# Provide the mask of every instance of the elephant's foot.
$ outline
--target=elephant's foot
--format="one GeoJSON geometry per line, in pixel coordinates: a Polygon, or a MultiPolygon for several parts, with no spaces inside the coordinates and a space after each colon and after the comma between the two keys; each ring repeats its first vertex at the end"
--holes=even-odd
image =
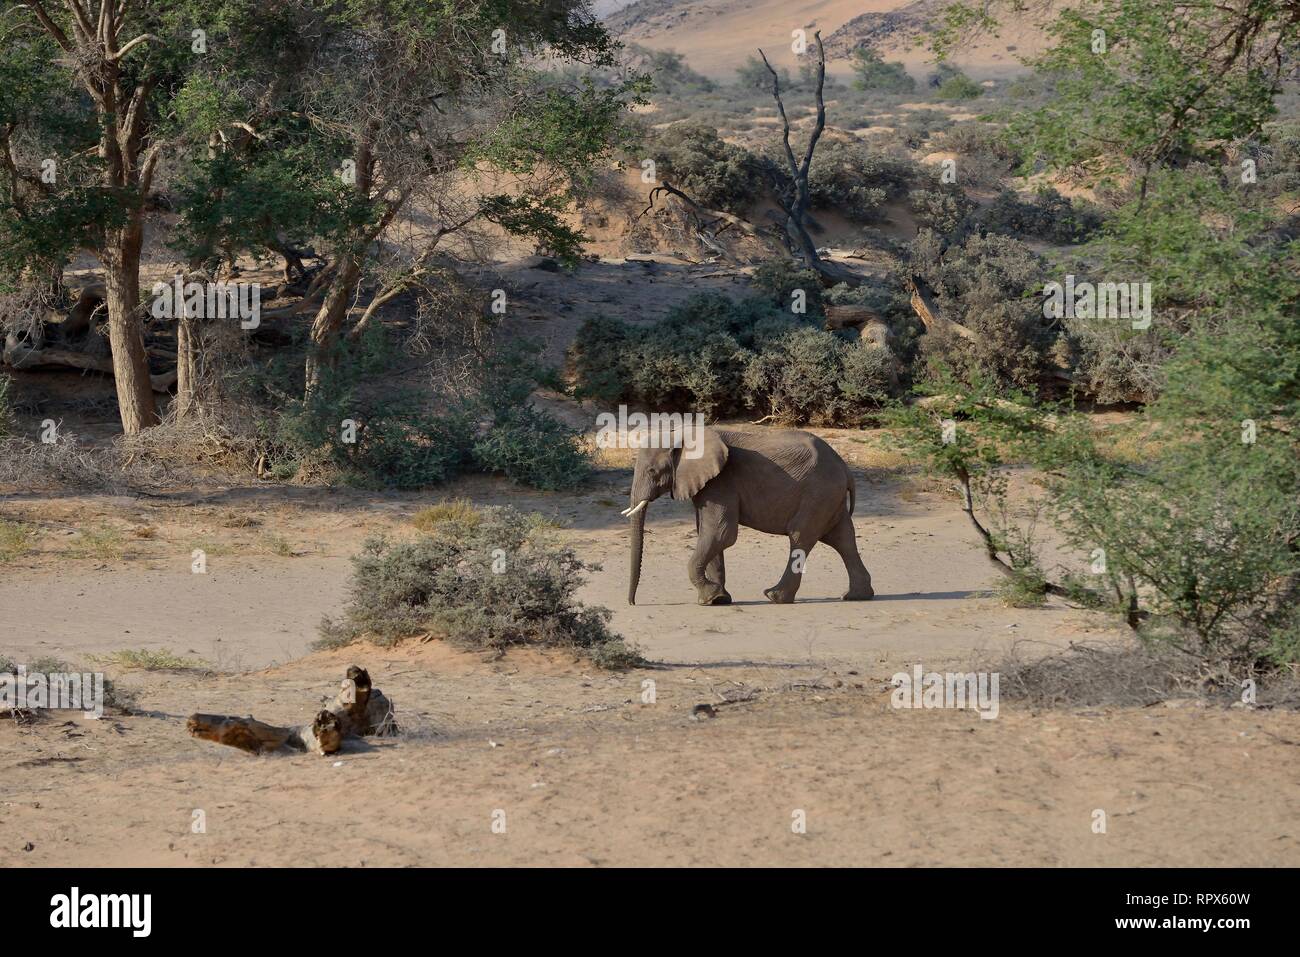
{"type": "Polygon", "coordinates": [[[712,606],[731,605],[732,597],[726,590],[714,584],[704,589],[699,590],[697,601],[700,606],[712,606]]]}
{"type": "Polygon", "coordinates": [[[842,596],[842,600],[847,601],[864,601],[873,599],[875,593],[870,585],[858,588],[852,588],[842,596]]]}
{"type": "Polygon", "coordinates": [[[795,597],[795,590],[782,590],[779,586],[775,586],[764,591],[764,595],[773,603],[781,604],[792,603],[795,597]]]}

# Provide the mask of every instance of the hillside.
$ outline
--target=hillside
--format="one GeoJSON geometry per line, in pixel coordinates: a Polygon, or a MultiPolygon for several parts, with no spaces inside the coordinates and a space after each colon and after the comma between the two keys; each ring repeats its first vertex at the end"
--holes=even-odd
{"type": "MultiPolygon", "coordinates": [[[[827,45],[833,72],[847,72],[846,58],[854,47],[867,44],[918,74],[925,71],[930,55],[917,43],[931,17],[944,6],[942,0],[919,0],[909,3],[894,0],[658,0],[639,0],[615,10],[612,3],[603,6],[608,27],[623,39],[656,49],[671,49],[684,55],[693,69],[715,78],[730,74],[761,46],[774,61],[793,66],[797,60],[788,43],[793,29],[821,30],[827,45]]],[[[1042,36],[1033,25],[1011,23],[996,36],[982,39],[957,58],[965,70],[980,77],[1011,74],[1022,70],[1017,58],[1040,49],[1042,36]]]]}

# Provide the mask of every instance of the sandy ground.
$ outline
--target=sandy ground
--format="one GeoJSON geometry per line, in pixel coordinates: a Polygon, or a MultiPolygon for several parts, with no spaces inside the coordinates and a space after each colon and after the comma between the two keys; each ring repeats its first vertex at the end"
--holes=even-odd
{"type": "Polygon", "coordinates": [[[819,668],[674,667],[609,676],[525,653],[488,663],[435,643],[394,651],[354,648],[248,676],[150,675],[146,715],[0,727],[0,767],[5,783],[0,835],[15,864],[225,865],[1067,865],[1294,865],[1300,858],[1296,720],[1289,714],[1164,710],[1035,714],[1007,708],[991,722],[962,711],[894,711],[882,686],[886,667],[855,674],[819,668]],[[363,661],[394,699],[408,733],[332,756],[253,757],[183,736],[183,715],[196,705],[237,714],[250,706],[272,721],[304,721],[350,660],[363,661]],[[717,718],[693,720],[693,705],[741,691],[755,696],[746,703],[717,706],[717,718]],[[643,703],[644,681],[655,681],[655,702],[643,703]],[[1098,812],[1106,814],[1106,834],[1093,832],[1098,812]]]}
{"type": "Polygon", "coordinates": [[[15,864],[241,865],[382,864],[657,865],[1300,864],[1299,718],[1294,713],[1173,707],[1035,712],[1006,701],[993,721],[967,711],[903,711],[890,708],[889,677],[915,663],[945,671],[1024,639],[1046,648],[1115,634],[1106,618],[1063,607],[1007,609],[987,592],[993,582],[959,513],[947,498],[904,477],[859,467],[858,538],[880,597],[868,604],[838,602],[845,575],[832,552],[813,552],[798,603],[775,607],[760,598],[783,562],[782,541],[750,531],[727,555],[732,608],[698,608],[683,570],[694,529],[686,506],[664,501],[652,506],[640,604],[625,605],[626,532],[619,517],[630,473],[610,467],[581,494],[547,496],[479,477],[447,490],[480,503],[509,502],[565,521],[564,535],[586,559],[601,562],[581,597],[614,609],[613,627],[641,645],[655,666],[611,675],[565,655],[516,652],[494,661],[432,642],[306,655],[320,617],[342,607],[350,555],[371,532],[410,533],[406,518],[433,497],[237,487],[159,499],[9,497],[0,509],[8,518],[38,516],[44,530],[36,551],[5,567],[0,592],[3,652],[19,659],[51,654],[81,662],[125,648],[163,649],[210,662],[210,669],[146,672],[105,664],[110,676],[139,695],[138,713],[91,720],[65,713],[28,727],[0,720],[0,843],[23,850],[15,864]],[[395,702],[403,736],[352,745],[344,755],[254,757],[185,736],[184,718],[193,711],[246,714],[284,725],[308,721],[351,662],[364,665],[395,702]],[[112,559],[70,556],[67,528],[123,529],[128,553],[112,559]],[[190,573],[191,546],[209,548],[208,573],[190,573]],[[716,704],[716,718],[694,719],[694,705],[716,704]],[[1106,814],[1106,834],[1092,831],[1097,811],[1106,814]]]}
{"type": "Polygon", "coordinates": [[[941,492],[870,469],[857,469],[859,545],[878,596],[870,603],[841,602],[847,579],[838,555],[824,547],[812,550],[797,604],[773,606],[761,593],[779,578],[789,546],[783,539],[746,529],[728,555],[728,587],[736,601],[731,607],[699,608],[684,568],[695,542],[691,505],[663,499],[650,506],[642,580],[636,607],[626,605],[628,536],[620,511],[626,504],[631,472],[612,468],[603,470],[585,492],[569,495],[529,492],[502,481],[475,477],[453,485],[438,495],[394,495],[296,489],[233,489],[157,498],[69,497],[52,502],[12,496],[0,508],[0,517],[41,522],[46,530],[33,551],[6,566],[0,582],[0,620],[13,623],[3,645],[6,655],[77,660],[131,647],[201,658],[219,670],[261,668],[304,655],[317,637],[320,620],[344,607],[351,556],[370,534],[412,534],[407,518],[432,501],[463,496],[479,504],[509,504],[552,517],[567,527],[560,533],[587,562],[598,565],[579,595],[583,601],[614,610],[613,628],[638,642],[650,658],[680,662],[773,661],[858,663],[904,656],[948,658],[1001,649],[1021,639],[1057,648],[1072,639],[1110,632],[1105,619],[1061,606],[1032,609],[1006,609],[989,591],[996,578],[984,564],[964,517],[941,492]],[[76,555],[76,528],[118,529],[122,554],[109,557],[76,555]],[[206,573],[196,575],[191,568],[194,548],[205,551],[206,573]]]}

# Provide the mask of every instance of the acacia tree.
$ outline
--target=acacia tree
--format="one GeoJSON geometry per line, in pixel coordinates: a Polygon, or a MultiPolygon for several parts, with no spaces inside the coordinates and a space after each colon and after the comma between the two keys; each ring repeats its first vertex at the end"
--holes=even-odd
{"type": "Polygon", "coordinates": [[[370,276],[377,280],[356,328],[363,328],[381,305],[426,277],[444,239],[486,219],[513,234],[528,236],[565,259],[574,257],[581,237],[561,219],[569,192],[619,136],[622,110],[640,87],[632,81],[606,88],[544,72],[542,63],[569,60],[591,67],[613,66],[616,46],[582,0],[460,0],[454,3],[417,5],[401,2],[360,2],[348,5],[324,25],[299,82],[284,94],[287,106],[309,124],[312,138],[336,167],[342,188],[339,213],[318,237],[329,261],[314,294],[305,390],[310,398],[337,349],[349,314],[370,276]],[[511,178],[508,189],[488,190],[473,184],[473,175],[489,167],[511,178]]]}
{"type": "Polygon", "coordinates": [[[140,311],[139,274],[146,204],[163,146],[151,137],[155,93],[161,74],[138,65],[148,44],[158,42],[150,15],[155,4],[125,0],[66,0],[61,10],[49,9],[39,0],[22,4],[8,4],[4,14],[28,14],[62,53],[61,67],[89,98],[89,106],[98,121],[98,142],[95,148],[101,194],[114,205],[91,229],[90,241],[104,266],[109,335],[122,428],[130,435],[156,422],[156,410],[149,377],[140,311]]]}
{"type": "MultiPolygon", "coordinates": [[[[59,171],[56,188],[43,190],[43,217],[9,208],[10,223],[19,222],[33,249],[44,251],[55,270],[78,247],[94,252],[103,265],[110,347],[122,428],[131,435],[157,422],[157,412],[148,371],[139,280],[147,216],[160,166],[168,154],[183,150],[187,144],[173,134],[174,97],[206,54],[205,34],[232,21],[257,20],[259,5],[241,0],[67,0],[60,4],[33,0],[23,3],[5,3],[1,15],[9,33],[6,53],[48,49],[56,56],[36,68],[43,82],[57,81],[78,116],[79,136],[55,145],[51,160],[59,171]]],[[[42,117],[29,115],[28,129],[14,131],[31,144],[42,117]]]]}
{"type": "Polygon", "coordinates": [[[1205,144],[1240,141],[1257,135],[1275,109],[1274,101],[1293,62],[1300,31],[1300,3],[1295,0],[1069,0],[1064,4],[1033,0],[981,0],[950,4],[931,42],[941,58],[981,33],[996,29],[1003,10],[1040,17],[1053,44],[1030,64],[1051,83],[1052,97],[1046,105],[1013,118],[1009,132],[1025,156],[1044,161],[1049,168],[1081,168],[1095,178],[1129,170],[1136,174],[1139,202],[1144,201],[1154,169],[1181,165],[1205,153],[1205,144]]]}
{"type": "MultiPolygon", "coordinates": [[[[147,212],[163,160],[172,161],[182,229],[172,238],[193,276],[211,276],[246,251],[279,253],[292,268],[302,243],[315,241],[326,259],[295,311],[314,310],[306,391],[314,391],[369,271],[378,264],[381,281],[362,322],[404,288],[426,276],[439,241],[477,221],[490,220],[572,258],[580,237],[561,220],[566,193],[610,146],[634,82],[603,89],[548,80],[542,62],[566,59],[594,66],[612,65],[615,45],[581,0],[464,0],[419,4],[396,0],[310,0],[261,4],[246,0],[65,0],[61,7],[41,2],[5,4],[3,14],[29,46],[45,44],[61,54],[50,75],[76,87],[94,139],[59,155],[90,158],[97,187],[74,204],[70,193],[53,192],[58,215],[26,219],[27,234],[63,232],[60,249],[90,248],[104,265],[113,366],[124,432],[134,433],[157,421],[146,361],[138,280],[147,212]],[[484,164],[504,169],[520,180],[501,192],[466,191],[459,182],[484,164]],[[434,220],[427,230],[411,224],[427,216],[434,220]]],[[[200,340],[197,328],[182,316],[178,332],[178,413],[191,409],[200,340]]],[[[22,200],[30,190],[20,179],[8,195],[22,200]]]]}

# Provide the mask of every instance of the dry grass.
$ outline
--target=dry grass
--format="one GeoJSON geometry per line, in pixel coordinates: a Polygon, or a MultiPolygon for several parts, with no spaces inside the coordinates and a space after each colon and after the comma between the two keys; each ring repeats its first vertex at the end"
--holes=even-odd
{"type": "Polygon", "coordinates": [[[482,515],[472,502],[465,499],[454,499],[443,501],[422,509],[411,516],[410,523],[423,532],[430,533],[446,522],[454,522],[475,527],[481,522],[482,515]]]}
{"type": "Polygon", "coordinates": [[[218,474],[225,478],[253,478],[259,447],[254,440],[237,435],[212,421],[166,422],[134,436],[119,436],[106,446],[89,445],[70,432],[61,432],[56,443],[48,444],[16,436],[0,436],[0,486],[12,485],[25,489],[70,489],[116,493],[135,490],[194,485],[201,473],[218,474]]]}
{"type": "Polygon", "coordinates": [[[212,666],[200,659],[181,657],[167,650],[123,649],[95,660],[115,665],[120,668],[131,670],[158,671],[210,671],[212,666]]]}
{"type": "Polygon", "coordinates": [[[602,447],[596,443],[594,436],[585,436],[579,441],[596,468],[622,469],[630,469],[634,467],[636,454],[636,449],[611,447],[602,447]]]}
{"type": "Polygon", "coordinates": [[[12,562],[32,551],[35,545],[36,532],[28,526],[20,523],[0,519],[0,563],[12,562]]]}
{"type": "Polygon", "coordinates": [[[120,561],[128,556],[127,538],[122,530],[105,523],[101,523],[82,528],[78,536],[64,552],[65,557],[77,559],[90,559],[104,561],[120,561]]]}
{"type": "Polygon", "coordinates": [[[191,540],[183,546],[188,553],[198,549],[207,557],[235,555],[239,550],[236,544],[211,538],[204,537],[191,540]]]}
{"type": "Polygon", "coordinates": [[[259,540],[260,550],[266,553],[284,557],[291,557],[295,555],[294,547],[289,540],[275,533],[264,533],[259,540]]]}
{"type": "Polygon", "coordinates": [[[1181,699],[1226,706],[1241,705],[1245,679],[1256,681],[1256,706],[1300,709],[1300,676],[1289,670],[1266,675],[1231,674],[1166,646],[1131,641],[1119,644],[1096,644],[1074,643],[1066,650],[1042,657],[1028,657],[1021,642],[1002,658],[977,663],[977,670],[1000,673],[1000,697],[1025,702],[1037,708],[1104,707],[1144,707],[1181,699]]]}

